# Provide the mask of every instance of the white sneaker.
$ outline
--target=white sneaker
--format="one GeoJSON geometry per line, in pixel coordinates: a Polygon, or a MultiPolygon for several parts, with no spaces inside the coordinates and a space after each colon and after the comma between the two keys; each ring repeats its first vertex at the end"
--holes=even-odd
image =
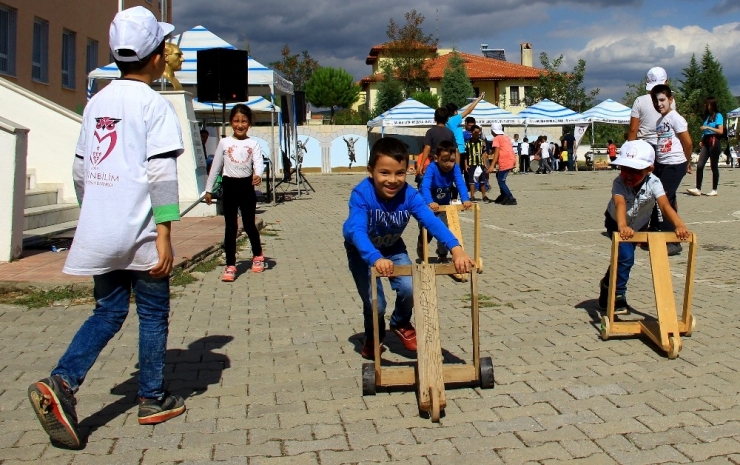
{"type": "Polygon", "coordinates": [[[694,188],[690,188],[686,191],[690,194],[696,196],[701,196],[701,192],[700,189],[694,188]]]}
{"type": "Polygon", "coordinates": [[[708,193],[704,195],[708,196],[717,196],[718,194],[719,193],[715,190],[713,190],[708,193]]]}

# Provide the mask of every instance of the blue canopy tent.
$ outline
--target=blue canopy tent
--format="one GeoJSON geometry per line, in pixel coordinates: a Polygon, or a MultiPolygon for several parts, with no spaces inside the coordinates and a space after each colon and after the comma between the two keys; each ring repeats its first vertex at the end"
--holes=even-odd
{"type": "MultiPolygon", "coordinates": [[[[368,141],[369,143],[369,135],[373,128],[381,127],[381,137],[384,137],[386,128],[424,126],[431,126],[435,125],[434,116],[435,110],[432,108],[419,102],[411,98],[409,98],[373,119],[367,122],[368,141]]],[[[368,143],[368,159],[369,157],[370,144],[368,143]]]]}
{"type": "Polygon", "coordinates": [[[516,115],[525,120],[525,126],[544,125],[564,125],[584,123],[589,122],[581,114],[549,100],[545,99],[536,104],[526,108],[516,115]]]}
{"type": "MultiPolygon", "coordinates": [[[[279,128],[278,141],[282,141],[282,117],[275,103],[275,95],[285,95],[288,99],[288,107],[295,116],[295,103],[293,99],[293,84],[274,71],[248,56],[248,93],[249,97],[260,96],[265,97],[270,105],[265,107],[263,111],[270,111],[273,130],[271,145],[271,166],[278,166],[278,158],[277,147],[280,143],[275,141],[274,127],[276,114],[279,128]]],[[[181,71],[176,71],[175,75],[185,89],[195,95],[197,83],[197,51],[202,50],[216,48],[236,49],[233,46],[202,26],[198,26],[171,37],[168,41],[178,45],[183,53],[183,62],[181,71]]],[[[88,75],[88,97],[91,96],[95,79],[112,80],[121,77],[115,62],[91,71],[88,75]]],[[[293,135],[297,134],[297,125],[293,116],[291,123],[290,131],[293,135]]],[[[294,135],[289,146],[293,149],[293,153],[297,153],[297,139],[294,135]]],[[[202,111],[213,112],[213,107],[205,109],[199,104],[194,106],[195,111],[202,111]]],[[[256,109],[261,107],[250,104],[251,100],[246,103],[256,109]]],[[[274,179],[275,169],[271,170],[274,179]]]]}
{"type": "MultiPolygon", "coordinates": [[[[485,100],[481,100],[468,116],[475,118],[477,125],[488,125],[496,123],[504,125],[524,125],[525,123],[524,119],[485,100]]],[[[472,103],[459,110],[462,114],[472,103]]]]}
{"type": "Polygon", "coordinates": [[[631,117],[631,108],[624,105],[611,99],[608,99],[581,114],[591,122],[591,144],[593,148],[595,143],[594,134],[594,123],[601,123],[614,124],[629,125],[631,117]]]}

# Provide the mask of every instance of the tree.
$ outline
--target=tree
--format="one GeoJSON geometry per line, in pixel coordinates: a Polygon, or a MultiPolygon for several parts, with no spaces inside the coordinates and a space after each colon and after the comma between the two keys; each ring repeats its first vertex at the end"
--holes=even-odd
{"type": "Polygon", "coordinates": [[[596,88],[588,92],[582,87],[585,75],[586,63],[582,58],[570,73],[559,70],[563,60],[563,54],[551,62],[547,54],[543,52],[540,56],[540,61],[544,71],[539,74],[537,85],[533,86],[532,91],[525,96],[525,102],[528,106],[536,103],[544,99],[548,99],[559,104],[578,112],[584,111],[592,107],[594,98],[599,94],[600,89],[596,88]]]}
{"type": "Polygon", "coordinates": [[[314,72],[320,67],[319,63],[310,56],[307,50],[303,50],[301,54],[292,54],[289,47],[286,43],[281,51],[282,61],[272,62],[268,65],[281,73],[284,77],[293,83],[295,90],[304,90],[305,84],[314,72]]]}
{"type": "Polygon", "coordinates": [[[400,103],[404,100],[403,93],[403,87],[400,81],[396,78],[392,63],[385,61],[382,66],[383,72],[383,78],[378,85],[378,91],[374,108],[373,113],[378,115],[390,109],[400,103]]]}
{"type": "Polygon", "coordinates": [[[705,119],[705,106],[704,102],[706,98],[712,96],[717,99],[718,111],[724,115],[735,108],[737,102],[731,92],[721,64],[715,58],[707,45],[701,60],[700,65],[693,54],[688,67],[683,69],[683,80],[679,81],[678,94],[676,99],[678,112],[686,119],[689,127],[689,132],[693,140],[698,141],[701,137],[700,127],[705,119]]]}
{"type": "Polygon", "coordinates": [[[315,71],[305,85],[306,99],[317,107],[331,107],[331,124],[334,124],[334,116],[336,107],[348,108],[359,99],[360,86],[354,83],[353,76],[346,71],[339,68],[321,67],[315,71]]]}
{"type": "Polygon", "coordinates": [[[441,102],[443,106],[451,103],[456,105],[460,108],[466,105],[469,97],[474,97],[475,93],[464,66],[464,60],[454,49],[449,59],[447,67],[445,68],[441,83],[441,102]]]}
{"type": "Polygon", "coordinates": [[[434,94],[427,90],[428,91],[422,91],[416,92],[410,97],[421,103],[435,109],[439,107],[439,99],[438,95],[434,94]]]}
{"type": "Polygon", "coordinates": [[[436,56],[437,40],[430,35],[425,35],[421,27],[426,18],[414,9],[404,14],[405,24],[400,25],[391,18],[386,32],[389,40],[384,49],[393,65],[397,79],[401,81],[405,95],[409,96],[415,92],[425,90],[429,87],[429,72],[427,66],[427,59],[431,56],[436,56]]]}

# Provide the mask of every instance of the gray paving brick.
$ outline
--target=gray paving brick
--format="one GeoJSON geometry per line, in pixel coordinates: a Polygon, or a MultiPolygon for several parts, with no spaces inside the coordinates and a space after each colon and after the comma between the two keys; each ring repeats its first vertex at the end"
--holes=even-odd
{"type": "Polygon", "coordinates": [[[677,449],[691,460],[696,461],[706,460],[712,457],[723,455],[736,454],[740,454],[740,443],[736,440],[728,438],[723,438],[711,443],[689,444],[678,444],[674,447],[677,449]]]}
{"type": "Polygon", "coordinates": [[[552,459],[569,460],[573,457],[557,442],[551,442],[541,445],[520,449],[505,449],[498,451],[503,461],[507,464],[520,464],[530,462],[537,462],[552,459]]]}

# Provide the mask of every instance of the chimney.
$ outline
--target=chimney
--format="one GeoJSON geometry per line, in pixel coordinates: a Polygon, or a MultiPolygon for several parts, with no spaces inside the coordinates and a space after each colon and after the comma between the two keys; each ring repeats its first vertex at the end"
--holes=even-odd
{"type": "Polygon", "coordinates": [[[532,47],[531,43],[521,43],[521,65],[531,67],[533,66],[532,55],[532,47]]]}

